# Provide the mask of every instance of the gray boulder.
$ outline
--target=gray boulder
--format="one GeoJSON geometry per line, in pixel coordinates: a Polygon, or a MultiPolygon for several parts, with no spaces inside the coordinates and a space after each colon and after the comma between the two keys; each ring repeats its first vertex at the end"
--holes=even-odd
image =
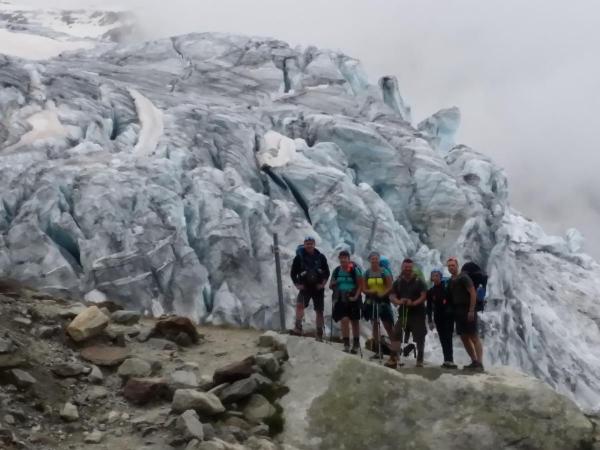
{"type": "Polygon", "coordinates": [[[290,365],[284,376],[291,392],[280,400],[285,412],[284,441],[303,450],[341,448],[352,450],[396,448],[400,441],[404,448],[461,450],[475,446],[481,450],[504,448],[558,450],[592,447],[593,425],[573,402],[537,380],[505,368],[492,369],[490,373],[472,375],[443,373],[438,369],[394,371],[354,357],[344,355],[329,346],[320,345],[293,337],[288,343],[290,365]]]}
{"type": "Polygon", "coordinates": [[[191,389],[179,389],[175,391],[172,402],[171,409],[176,413],[182,413],[190,409],[197,411],[202,416],[210,416],[222,413],[226,410],[220,399],[213,394],[198,391],[191,389]]]}
{"type": "Polygon", "coordinates": [[[223,403],[230,403],[238,401],[248,397],[254,393],[258,388],[258,381],[254,378],[250,377],[245,379],[239,380],[228,386],[220,393],[219,397],[223,403]]]}
{"type": "Polygon", "coordinates": [[[200,441],[204,440],[203,426],[199,419],[198,414],[193,410],[187,410],[179,416],[177,420],[176,425],[177,430],[181,433],[184,440],[198,439],[200,441]]]}
{"type": "Polygon", "coordinates": [[[120,310],[113,312],[110,316],[111,320],[115,323],[126,325],[132,325],[138,322],[141,317],[141,313],[137,311],[127,310],[120,310]]]}
{"type": "Polygon", "coordinates": [[[150,363],[142,359],[133,357],[135,358],[127,358],[119,367],[117,371],[118,375],[124,379],[133,378],[142,378],[146,377],[150,375],[152,371],[152,367],[150,363]]]}

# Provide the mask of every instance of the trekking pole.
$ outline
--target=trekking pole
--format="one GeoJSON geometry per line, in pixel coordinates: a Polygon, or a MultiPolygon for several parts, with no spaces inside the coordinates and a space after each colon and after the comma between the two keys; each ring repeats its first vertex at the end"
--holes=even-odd
{"type": "MultiPolygon", "coordinates": [[[[330,320],[330,335],[329,344],[332,345],[332,341],[333,323],[333,317],[334,301],[332,297],[331,311],[330,320]]],[[[334,294],[335,296],[335,293],[334,294]]]]}
{"type": "Polygon", "coordinates": [[[376,307],[377,324],[378,336],[378,352],[380,364],[382,364],[382,355],[381,348],[382,350],[381,341],[381,331],[380,327],[381,325],[379,319],[379,304],[377,304],[376,307]]]}

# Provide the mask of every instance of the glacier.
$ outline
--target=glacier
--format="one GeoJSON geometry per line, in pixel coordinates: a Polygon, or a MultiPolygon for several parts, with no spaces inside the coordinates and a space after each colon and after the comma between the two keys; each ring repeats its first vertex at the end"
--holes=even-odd
{"type": "MultiPolygon", "coordinates": [[[[272,240],[278,232],[284,275],[284,303],[288,326],[293,318],[295,291],[287,274],[297,246],[306,234],[316,235],[318,247],[334,266],[339,249],[350,249],[360,265],[373,249],[388,255],[396,272],[403,257],[413,257],[426,274],[452,255],[479,263],[489,272],[488,305],[482,319],[486,365],[510,365],[537,376],[590,411],[600,408],[600,265],[582,251],[582,235],[570,229],[564,237],[547,235],[540,226],[509,206],[507,176],[489,157],[454,141],[461,117],[458,108],[444,109],[415,126],[394,76],[385,76],[372,85],[359,61],[341,53],[312,47],[295,49],[280,40],[215,33],[199,33],[134,44],[104,44],[35,61],[0,54],[0,274],[65,297],[107,298],[149,314],[178,313],[203,323],[270,328],[280,328],[272,240]]],[[[427,359],[434,361],[441,354],[435,334],[428,335],[427,359]]]]}

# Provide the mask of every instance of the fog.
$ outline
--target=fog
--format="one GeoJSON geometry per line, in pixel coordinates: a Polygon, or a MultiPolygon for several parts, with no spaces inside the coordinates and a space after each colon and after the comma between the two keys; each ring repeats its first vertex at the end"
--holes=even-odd
{"type": "MultiPolygon", "coordinates": [[[[506,170],[510,184],[512,205],[529,217],[542,223],[548,232],[560,234],[573,225],[586,236],[588,252],[600,259],[600,236],[597,225],[600,221],[600,151],[597,135],[600,125],[600,3],[595,0],[570,2],[554,0],[411,0],[384,1],[324,0],[318,1],[254,0],[184,1],[124,0],[120,2],[54,1],[52,6],[73,7],[100,5],[105,8],[115,5],[136,12],[147,37],[157,37],[194,31],[224,31],[281,38],[292,43],[338,49],[362,60],[373,81],[383,74],[397,74],[402,94],[413,109],[413,117],[418,121],[444,107],[460,106],[463,118],[458,140],[489,155],[506,170]]],[[[31,0],[24,3],[44,6],[45,2],[31,0]]]]}

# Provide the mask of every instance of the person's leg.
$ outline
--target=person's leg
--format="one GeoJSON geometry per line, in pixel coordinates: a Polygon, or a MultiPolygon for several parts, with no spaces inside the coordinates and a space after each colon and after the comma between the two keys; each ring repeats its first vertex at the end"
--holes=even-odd
{"type": "Polygon", "coordinates": [[[348,306],[349,319],[351,326],[352,330],[353,342],[352,346],[351,353],[357,353],[360,347],[360,333],[359,322],[361,314],[361,304],[360,300],[354,301],[356,302],[351,302],[348,306]]]}
{"type": "Polygon", "coordinates": [[[350,323],[349,317],[346,316],[341,319],[341,326],[342,338],[345,352],[348,352],[350,348],[349,330],[350,326],[349,321],[350,323]]]}
{"type": "Polygon", "coordinates": [[[305,304],[306,300],[306,296],[304,291],[299,291],[297,296],[296,303],[296,312],[295,325],[294,332],[298,334],[302,334],[302,324],[304,316],[305,304]]]}
{"type": "Polygon", "coordinates": [[[444,363],[449,363],[453,362],[452,345],[452,332],[450,328],[448,320],[445,318],[441,318],[436,321],[436,327],[438,331],[439,340],[442,347],[444,359],[444,363]]]}
{"type": "Polygon", "coordinates": [[[482,365],[483,357],[483,350],[481,341],[478,335],[476,334],[475,334],[471,336],[471,341],[476,357],[476,361],[480,364],[482,365]]]}
{"type": "Polygon", "coordinates": [[[477,362],[477,355],[470,336],[465,334],[461,334],[460,336],[466,351],[473,362],[477,362]]]}
{"type": "Polygon", "coordinates": [[[312,295],[313,303],[316,315],[316,336],[318,341],[322,341],[323,337],[324,323],[324,290],[319,290],[312,295]]]}

